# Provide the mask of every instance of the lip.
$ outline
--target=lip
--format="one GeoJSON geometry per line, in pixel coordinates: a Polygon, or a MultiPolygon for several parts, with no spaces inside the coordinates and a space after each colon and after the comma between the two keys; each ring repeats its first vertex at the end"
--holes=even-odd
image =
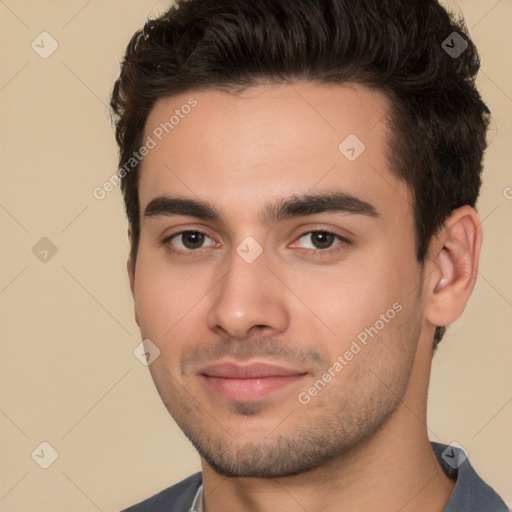
{"type": "Polygon", "coordinates": [[[201,379],[208,389],[228,400],[243,402],[253,402],[262,400],[302,379],[307,373],[300,370],[287,368],[281,366],[259,362],[243,365],[230,362],[225,362],[207,366],[198,372],[201,379]]]}

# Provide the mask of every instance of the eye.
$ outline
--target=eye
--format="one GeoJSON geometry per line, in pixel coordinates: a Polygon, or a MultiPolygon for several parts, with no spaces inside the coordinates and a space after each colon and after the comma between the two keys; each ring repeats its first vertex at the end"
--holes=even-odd
{"type": "Polygon", "coordinates": [[[316,231],[311,231],[303,234],[297,241],[305,240],[301,244],[301,248],[311,250],[315,253],[320,252],[329,252],[333,250],[337,250],[338,246],[341,248],[349,243],[347,239],[335,233],[327,231],[318,230],[316,231]]]}
{"type": "Polygon", "coordinates": [[[211,246],[215,246],[216,242],[203,232],[195,230],[191,230],[173,234],[161,243],[174,252],[190,252],[202,248],[206,240],[212,241],[207,245],[211,246]]]}

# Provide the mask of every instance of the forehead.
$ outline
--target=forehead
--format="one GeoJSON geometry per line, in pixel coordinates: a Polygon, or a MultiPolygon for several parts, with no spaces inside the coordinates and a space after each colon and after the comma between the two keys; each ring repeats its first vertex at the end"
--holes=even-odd
{"type": "Polygon", "coordinates": [[[386,118],[390,106],[383,93],[356,85],[322,85],[308,84],[264,85],[251,87],[239,94],[216,90],[193,91],[159,100],[152,109],[145,125],[144,140],[153,139],[154,145],[141,164],[139,195],[141,209],[156,196],[174,193],[184,196],[193,196],[232,208],[237,207],[243,216],[250,208],[250,204],[264,204],[271,198],[331,188],[341,189],[371,202],[397,201],[399,196],[408,200],[408,188],[390,171],[387,157],[389,133],[386,118]]]}

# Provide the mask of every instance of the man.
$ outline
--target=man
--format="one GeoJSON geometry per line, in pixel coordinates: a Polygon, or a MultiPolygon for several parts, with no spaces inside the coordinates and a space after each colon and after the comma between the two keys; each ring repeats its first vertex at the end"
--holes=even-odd
{"type": "Polygon", "coordinates": [[[426,424],[426,404],[431,358],[447,327],[462,314],[476,281],[482,234],[476,208],[489,113],[473,84],[479,65],[477,52],[461,22],[455,23],[435,0],[188,0],[177,5],[133,35],[111,98],[120,153],[120,175],[130,227],[131,251],[128,268],[137,322],[144,340],[150,371],[164,404],[201,455],[202,472],[133,507],[128,511],[341,511],[506,511],[505,503],[477,475],[461,449],[429,442],[426,424]]]}

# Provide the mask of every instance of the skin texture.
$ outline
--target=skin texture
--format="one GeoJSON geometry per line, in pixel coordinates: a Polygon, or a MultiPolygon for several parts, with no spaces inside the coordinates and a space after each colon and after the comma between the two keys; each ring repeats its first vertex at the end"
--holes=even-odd
{"type": "Polygon", "coordinates": [[[415,241],[410,190],[390,171],[387,159],[387,100],[382,94],[354,85],[259,85],[237,94],[218,91],[194,91],[158,101],[147,120],[145,138],[192,96],[198,103],[143,159],[139,184],[141,232],[137,261],[127,261],[136,314],[143,338],[151,340],[161,352],[149,369],[165,406],[201,454],[207,511],[250,510],[308,510],[443,510],[453,488],[430,451],[426,423],[426,404],[434,326],[451,324],[462,312],[474,286],[482,235],[476,213],[469,206],[456,210],[433,240],[424,267],[415,260],[415,241]],[[295,370],[302,376],[284,388],[256,401],[226,399],[208,388],[200,374],[205,365],[220,361],[267,362],[295,370]],[[301,194],[324,194],[341,191],[372,205],[377,216],[339,211],[296,216],[263,223],[263,206],[301,194]],[[178,196],[208,203],[220,213],[217,220],[185,215],[143,215],[150,201],[163,196],[178,196]],[[365,149],[355,161],[349,161],[337,147],[351,133],[365,143],[365,149]],[[250,264],[236,250],[250,235],[263,252],[250,264]],[[359,334],[378,324],[377,333],[351,357],[343,357],[359,334]],[[331,378],[305,405],[297,397],[330,371],[331,378]],[[183,231],[204,231],[205,238],[179,236],[183,231]],[[340,371],[332,368],[340,355],[345,363],[340,371]],[[386,314],[395,305],[395,315],[386,314]]]}

